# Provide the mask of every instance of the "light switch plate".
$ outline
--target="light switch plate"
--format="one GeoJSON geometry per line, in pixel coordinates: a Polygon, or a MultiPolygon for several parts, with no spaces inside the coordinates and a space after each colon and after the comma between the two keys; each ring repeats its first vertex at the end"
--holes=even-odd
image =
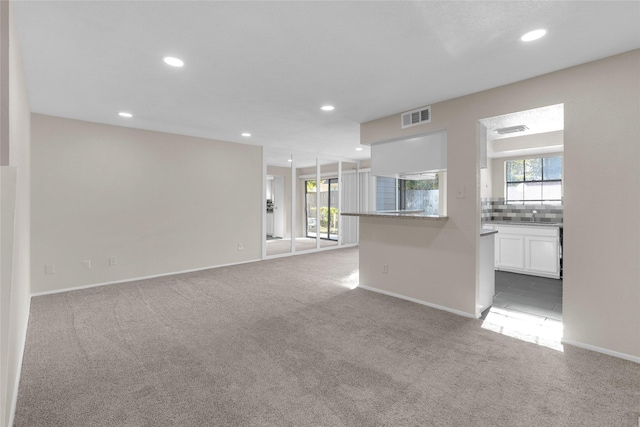
{"type": "Polygon", "coordinates": [[[464,199],[465,197],[465,187],[463,186],[459,187],[458,186],[456,193],[456,198],[460,199],[464,199]]]}

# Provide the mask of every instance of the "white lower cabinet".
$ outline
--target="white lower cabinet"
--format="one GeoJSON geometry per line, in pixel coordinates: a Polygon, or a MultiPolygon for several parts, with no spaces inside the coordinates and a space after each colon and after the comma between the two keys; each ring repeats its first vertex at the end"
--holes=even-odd
{"type": "Polygon", "coordinates": [[[559,262],[558,237],[532,236],[527,236],[524,238],[525,244],[525,270],[531,273],[536,273],[540,275],[550,275],[553,277],[559,277],[559,262]]]}
{"type": "Polygon", "coordinates": [[[495,249],[495,269],[525,274],[555,278],[560,278],[559,227],[497,225],[497,229],[495,249]]]}
{"type": "Polygon", "coordinates": [[[496,268],[501,267],[522,270],[525,268],[524,259],[524,236],[520,235],[502,233],[499,227],[496,237],[496,268]]]}

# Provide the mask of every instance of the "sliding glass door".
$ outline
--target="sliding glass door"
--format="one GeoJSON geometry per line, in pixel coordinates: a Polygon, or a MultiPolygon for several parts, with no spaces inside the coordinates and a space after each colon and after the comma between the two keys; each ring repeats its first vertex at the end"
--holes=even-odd
{"type": "Polygon", "coordinates": [[[263,203],[262,252],[264,258],[283,256],[294,253],[330,249],[345,244],[357,244],[357,217],[340,218],[340,211],[355,212],[359,209],[358,163],[317,157],[307,153],[290,153],[285,150],[265,149],[263,153],[263,194],[261,198],[263,203]],[[345,171],[349,178],[342,176],[345,171]]]}
{"type": "MultiPolygon", "coordinates": [[[[326,223],[327,239],[337,241],[338,239],[338,222],[339,218],[338,205],[338,199],[339,195],[338,188],[338,178],[332,178],[334,179],[325,180],[325,185],[321,186],[322,189],[327,188],[327,192],[325,192],[323,196],[321,192],[321,203],[326,203],[321,206],[321,226],[326,223]]],[[[325,236],[321,234],[321,238],[325,238],[325,236]]]]}
{"type": "Polygon", "coordinates": [[[338,226],[339,222],[338,203],[339,194],[338,189],[338,178],[320,180],[320,185],[316,185],[316,180],[309,180],[305,181],[305,191],[306,237],[314,237],[318,234],[321,239],[338,241],[338,226]],[[320,212],[319,219],[319,224],[317,224],[318,219],[316,213],[318,207],[320,212]]]}

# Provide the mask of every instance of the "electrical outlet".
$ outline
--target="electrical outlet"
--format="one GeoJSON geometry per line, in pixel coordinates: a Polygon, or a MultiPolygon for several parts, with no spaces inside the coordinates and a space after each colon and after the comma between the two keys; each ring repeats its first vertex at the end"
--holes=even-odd
{"type": "Polygon", "coordinates": [[[45,274],[55,274],[55,267],[52,263],[52,265],[45,265],[45,274]]]}
{"type": "Polygon", "coordinates": [[[388,264],[383,264],[382,267],[382,273],[384,274],[388,274],[388,264]]]}
{"type": "Polygon", "coordinates": [[[112,256],[110,257],[109,258],[109,266],[116,266],[117,264],[117,258],[116,256],[112,256]]]}
{"type": "Polygon", "coordinates": [[[242,243],[239,243],[238,246],[238,251],[243,251],[244,248],[242,243]]]}
{"type": "Polygon", "coordinates": [[[91,269],[91,261],[89,260],[84,260],[82,263],[84,269],[91,269]]]}

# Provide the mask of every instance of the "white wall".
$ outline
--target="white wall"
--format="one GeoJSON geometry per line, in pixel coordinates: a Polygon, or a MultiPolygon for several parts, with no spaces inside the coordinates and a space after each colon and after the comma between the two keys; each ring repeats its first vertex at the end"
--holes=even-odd
{"type": "Polygon", "coordinates": [[[360,285],[414,299],[444,308],[450,311],[470,317],[476,317],[475,294],[469,294],[469,283],[450,278],[456,276],[456,270],[462,265],[453,261],[451,252],[440,250],[433,250],[434,247],[445,247],[457,238],[458,231],[451,228],[447,222],[439,221],[408,219],[390,219],[370,217],[360,217],[360,262],[359,281],[360,285]],[[384,264],[389,268],[386,273],[381,272],[384,264]]]}
{"type": "Polygon", "coordinates": [[[0,34],[1,42],[0,54],[3,64],[0,80],[1,105],[4,109],[0,125],[3,129],[0,144],[2,148],[2,195],[3,202],[10,198],[9,204],[14,203],[13,212],[7,212],[7,205],[3,205],[0,220],[3,242],[0,258],[3,271],[0,287],[0,376],[0,425],[10,425],[13,415],[28,319],[30,294],[30,113],[17,32],[13,16],[13,3],[3,1],[0,10],[0,34]],[[12,246],[3,240],[12,235],[12,246]],[[16,179],[7,180],[8,175],[16,179]],[[15,197],[5,197],[10,194],[15,197]],[[8,268],[11,274],[6,274],[8,268]]]}
{"type": "Polygon", "coordinates": [[[488,159],[486,168],[481,169],[480,174],[481,194],[481,198],[489,198],[493,197],[493,182],[492,178],[493,170],[492,159],[488,159]]]}
{"type": "MultiPolygon", "coordinates": [[[[434,240],[425,256],[435,255],[444,261],[429,271],[434,280],[455,284],[443,298],[457,302],[455,308],[471,313],[477,284],[480,218],[479,199],[479,145],[476,139],[476,124],[479,119],[556,104],[564,103],[565,120],[564,141],[564,299],[563,303],[564,337],[566,342],[633,358],[640,358],[640,176],[637,172],[640,161],[640,78],[640,49],[505,86],[432,105],[432,122],[401,130],[399,114],[361,124],[361,142],[365,144],[398,138],[445,128],[448,135],[449,220],[442,230],[448,233],[447,240],[434,240]],[[615,214],[615,221],[601,221],[598,217],[598,205],[615,214]],[[456,190],[465,187],[465,199],[456,199],[456,190]]],[[[379,266],[370,266],[377,275],[379,266]]]]}
{"type": "Polygon", "coordinates": [[[32,290],[36,293],[261,259],[262,238],[261,221],[264,202],[262,183],[262,152],[261,147],[126,128],[34,114],[32,118],[32,290]],[[45,265],[55,265],[55,274],[45,274],[45,265]],[[118,266],[109,266],[108,259],[117,256],[118,266]],[[83,260],[91,260],[91,270],[83,269],[83,260]],[[238,243],[243,243],[244,251],[238,251],[238,243]]]}

